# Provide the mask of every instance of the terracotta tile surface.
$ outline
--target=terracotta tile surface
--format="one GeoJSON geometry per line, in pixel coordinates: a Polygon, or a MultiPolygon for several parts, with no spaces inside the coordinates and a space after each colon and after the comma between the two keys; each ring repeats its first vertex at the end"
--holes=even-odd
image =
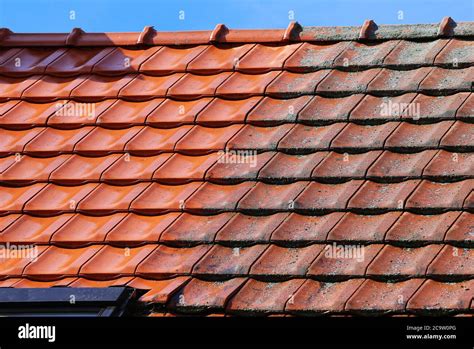
{"type": "Polygon", "coordinates": [[[168,278],[177,275],[190,274],[193,267],[197,261],[201,259],[204,254],[209,250],[209,246],[204,245],[188,248],[180,248],[168,247],[164,245],[159,245],[147,258],[142,261],[136,270],[137,274],[142,276],[160,279],[161,278],[168,278]]]}
{"type": "Polygon", "coordinates": [[[472,313],[474,170],[472,24],[449,21],[448,25],[333,27],[324,28],[300,27],[294,23],[286,30],[237,30],[218,25],[214,31],[170,32],[148,29],[140,33],[122,33],[22,34],[5,32],[0,61],[0,244],[27,245],[32,258],[0,257],[0,287],[110,287],[127,285],[141,290],[140,309],[151,310],[151,316],[316,315],[459,316],[472,313]]]}

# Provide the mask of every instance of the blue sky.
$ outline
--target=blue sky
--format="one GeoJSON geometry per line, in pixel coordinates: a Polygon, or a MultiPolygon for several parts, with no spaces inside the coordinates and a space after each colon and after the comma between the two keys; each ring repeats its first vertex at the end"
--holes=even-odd
{"type": "Polygon", "coordinates": [[[192,30],[211,29],[218,23],[224,23],[230,28],[284,28],[293,17],[302,25],[309,26],[360,25],[366,19],[373,19],[379,24],[436,23],[448,15],[457,21],[474,21],[474,0],[285,0],[124,0],[0,0],[0,27],[6,27],[16,32],[68,32],[76,26],[90,32],[119,31],[141,31],[145,25],[152,25],[158,30],[192,30]]]}

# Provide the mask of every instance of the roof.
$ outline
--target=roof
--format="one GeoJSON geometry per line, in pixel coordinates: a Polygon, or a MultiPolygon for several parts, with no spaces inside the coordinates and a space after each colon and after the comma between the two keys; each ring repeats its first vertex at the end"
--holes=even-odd
{"type": "Polygon", "coordinates": [[[161,33],[148,26],[140,33],[86,33],[78,28],[67,34],[18,34],[2,28],[0,34],[0,287],[28,288],[129,286],[148,291],[140,298],[155,316],[187,313],[233,315],[473,314],[474,305],[474,131],[473,123],[474,25],[445,18],[440,24],[385,26],[367,20],[361,27],[303,27],[294,22],[283,30],[231,30],[220,24],[211,31],[161,33]]]}

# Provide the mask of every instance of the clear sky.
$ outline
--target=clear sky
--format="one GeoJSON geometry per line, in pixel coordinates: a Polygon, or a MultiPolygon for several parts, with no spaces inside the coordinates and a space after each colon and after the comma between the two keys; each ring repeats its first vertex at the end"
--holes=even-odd
{"type": "Polygon", "coordinates": [[[284,28],[292,18],[305,26],[361,25],[365,19],[372,19],[381,24],[437,23],[445,16],[450,16],[457,21],[474,21],[474,0],[0,0],[0,27],[6,27],[16,32],[68,32],[76,26],[90,32],[131,31],[141,31],[144,26],[152,25],[158,30],[191,30],[212,29],[217,23],[224,23],[230,28],[284,28]]]}

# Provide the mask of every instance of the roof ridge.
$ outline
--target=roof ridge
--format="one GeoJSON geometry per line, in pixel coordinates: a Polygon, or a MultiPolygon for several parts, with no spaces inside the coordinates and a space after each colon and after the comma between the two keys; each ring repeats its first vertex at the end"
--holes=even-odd
{"type": "Polygon", "coordinates": [[[434,39],[442,37],[474,37],[474,22],[461,22],[457,23],[450,17],[444,17],[439,24],[396,24],[378,25],[372,20],[367,20],[360,26],[313,26],[303,27],[297,22],[291,21],[286,29],[230,29],[223,24],[219,24],[212,30],[180,31],[173,32],[155,30],[153,26],[147,26],[140,32],[87,33],[79,28],[75,28],[69,33],[15,33],[7,28],[0,28],[0,47],[39,46],[117,46],[192,45],[222,43],[276,43],[299,42],[313,42],[363,40],[416,39],[434,39]]]}

